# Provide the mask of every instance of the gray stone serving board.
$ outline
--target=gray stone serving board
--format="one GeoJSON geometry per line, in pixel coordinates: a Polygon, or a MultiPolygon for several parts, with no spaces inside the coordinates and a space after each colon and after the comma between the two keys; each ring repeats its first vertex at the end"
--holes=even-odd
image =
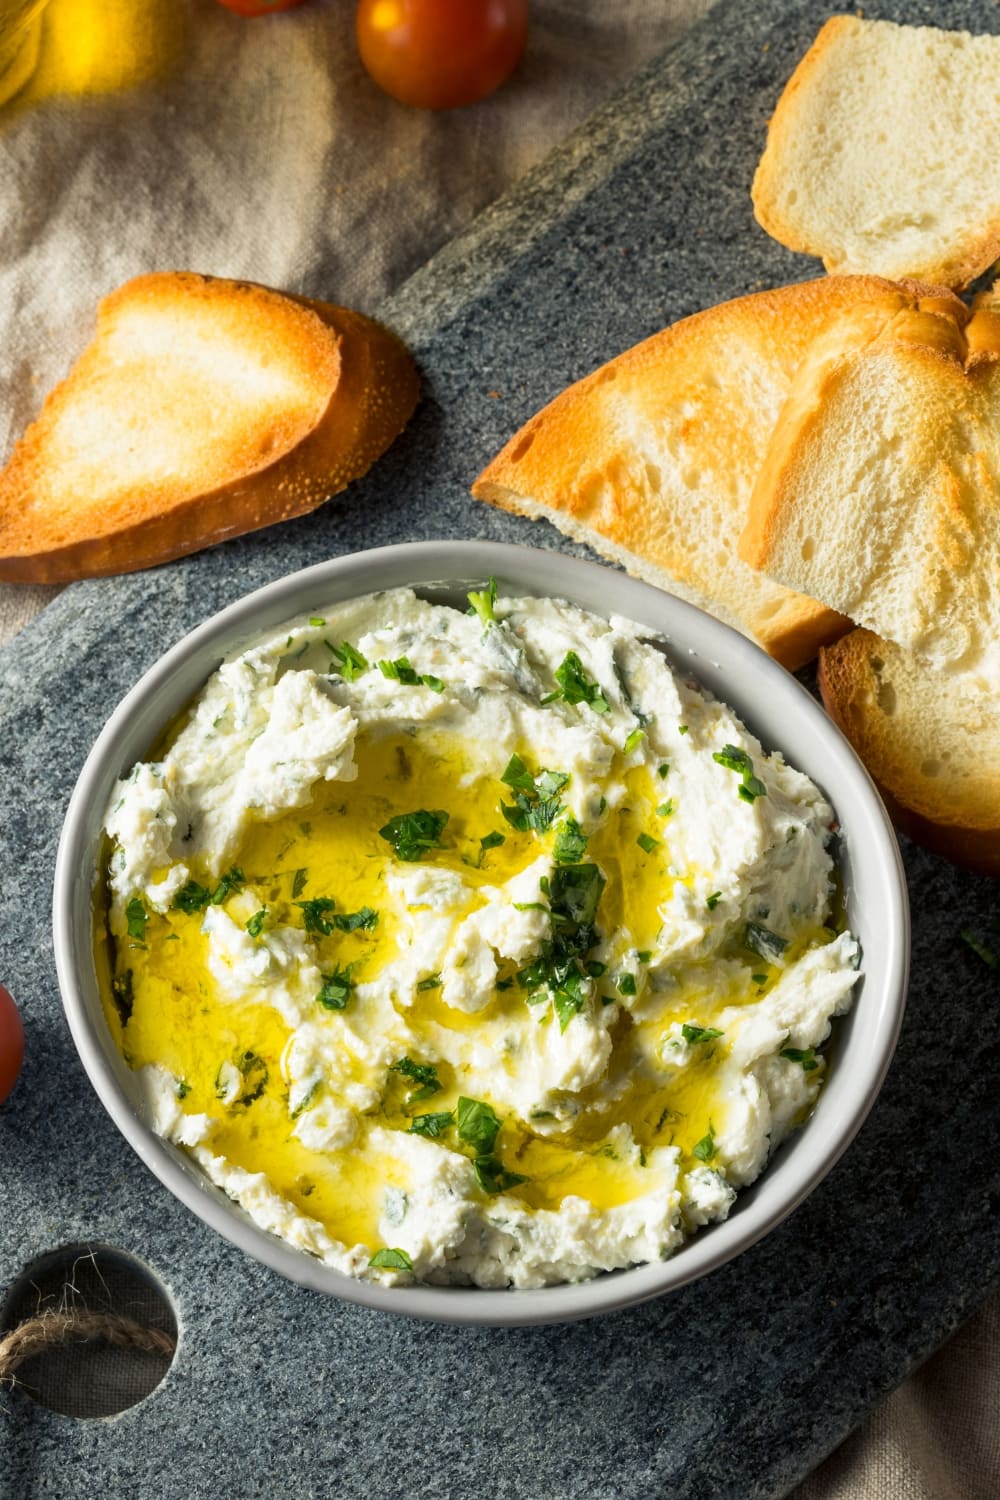
{"type": "MultiPolygon", "coordinates": [[[[808,276],[818,268],[773,244],[753,224],[747,192],[768,116],[783,82],[828,11],[817,3],[722,4],[519,188],[410,282],[381,314],[408,339],[422,367],[425,398],[412,426],[368,478],[316,514],[150,573],[73,586],[0,655],[0,973],[22,1004],[28,1037],[24,1078],[0,1116],[0,1295],[30,1259],[69,1241],[103,1241],[142,1257],[170,1289],[182,1328],[180,1351],[166,1383],[115,1422],[72,1421],[15,1396],[0,1397],[0,1498],[102,1494],[114,1497],[447,1497],[486,1492],[495,1500],[580,1500],[783,1495],[966,1317],[1000,1278],[1000,1106],[996,1093],[998,977],[958,936],[995,915],[997,887],[906,847],[914,925],[912,988],[898,1056],[867,1126],[832,1175],[780,1229],[723,1271],[653,1304],[582,1324],[505,1331],[448,1329],[378,1314],[300,1289],[258,1265],[204,1227],[149,1174],[106,1117],[75,1055],[57,992],[49,932],[51,878],[62,813],[83,758],[114,703],[169,643],[243,592],[322,557],[404,539],[475,536],[567,547],[553,530],[508,518],[469,499],[468,483],[511,432],[558,389],[667,322],[735,294],[808,276]]],[[[999,32],[1000,10],[991,0],[867,6],[868,15],[999,32]]],[[[312,295],[332,295],[318,273],[312,295]]]]}

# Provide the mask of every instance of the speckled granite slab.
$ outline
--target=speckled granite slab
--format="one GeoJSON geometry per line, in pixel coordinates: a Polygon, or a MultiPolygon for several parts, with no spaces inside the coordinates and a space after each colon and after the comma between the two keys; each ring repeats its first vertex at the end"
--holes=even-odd
{"type": "MultiPolygon", "coordinates": [[[[829,8],[783,0],[722,5],[517,192],[407,286],[382,314],[408,338],[422,365],[426,398],[409,431],[365,482],[317,514],[148,574],[73,587],[0,656],[0,837],[0,971],[23,1005],[29,1041],[25,1077],[0,1119],[0,1294],[31,1258],[70,1240],[106,1241],[144,1258],[172,1291],[183,1333],[172,1375],[151,1398],[112,1423],[71,1421],[15,1397],[0,1398],[0,1497],[104,1495],[115,1497],[349,1497],[413,1500],[486,1493],[494,1500],[587,1500],[775,1496],[784,1493],[965,1317],[1000,1277],[1000,1105],[998,1101],[997,976],[958,936],[994,913],[998,888],[907,848],[915,937],[912,990],[897,1061],[869,1122],[839,1167],[782,1228],[727,1269],[664,1300],[592,1323],[515,1331],[453,1330],[379,1315],[301,1290],[255,1264],[201,1225],[147,1172],[104,1114],[77,1060],[59,1004],[49,937],[49,891],[62,811],[83,758],[111,706],[165,647],[206,615],[253,587],[327,555],[410,538],[480,536],[565,547],[557,533],[503,516],[468,499],[467,485],[508,434],[560,387],[670,320],[727,297],[810,274],[811,264],[782,250],[753,225],[747,188],[779,88],[829,8]]],[[[990,0],[866,6],[869,15],[1000,32],[1000,9],[990,0]]]]}

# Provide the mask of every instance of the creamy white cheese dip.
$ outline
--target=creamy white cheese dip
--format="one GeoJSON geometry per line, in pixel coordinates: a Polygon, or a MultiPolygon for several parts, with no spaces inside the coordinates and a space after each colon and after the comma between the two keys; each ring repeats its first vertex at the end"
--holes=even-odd
{"type": "Polygon", "coordinates": [[[726,707],[676,675],[650,634],[622,618],[602,619],[556,599],[497,599],[487,587],[467,614],[401,590],[320,609],[220,667],[158,756],[118,783],[108,813],[107,1019],[145,1090],[150,1120],[265,1228],[351,1276],[531,1288],[672,1255],[695,1228],[726,1216],[737,1189],[755,1179],[780,1141],[808,1117],[823,1081],[831,1019],[849,1008],[859,957],[856,939],[837,928],[829,805],[808,778],[767,753],[726,707]]]}

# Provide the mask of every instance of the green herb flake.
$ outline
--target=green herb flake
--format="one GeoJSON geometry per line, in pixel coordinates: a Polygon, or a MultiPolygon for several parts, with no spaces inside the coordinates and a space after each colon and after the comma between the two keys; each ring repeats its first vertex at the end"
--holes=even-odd
{"type": "Polygon", "coordinates": [[[398,1073],[421,1086],[408,1096],[407,1103],[416,1103],[431,1097],[443,1087],[438,1079],[436,1065],[415,1062],[406,1055],[390,1065],[390,1071],[398,1073]]]}
{"type": "Polygon", "coordinates": [[[674,804],[672,799],[668,799],[656,807],[656,811],[659,816],[667,817],[672,815],[674,811],[674,804]]]}
{"type": "Polygon", "coordinates": [[[258,910],[245,924],[246,930],[252,938],[258,938],[263,929],[268,915],[268,909],[265,907],[258,910]]]}
{"type": "Polygon", "coordinates": [[[706,906],[708,910],[712,911],[717,907],[722,895],[721,891],[716,891],[707,897],[706,902],[706,906]]]}
{"type": "Polygon", "coordinates": [[[713,760],[720,765],[739,774],[742,780],[737,790],[740,799],[752,803],[759,797],[767,795],[766,787],[754,773],[753,762],[748,753],[739,747],[726,743],[721,751],[713,752],[713,760]]]}
{"type": "Polygon", "coordinates": [[[300,868],[295,871],[293,878],[291,894],[293,901],[302,893],[308,881],[308,870],[305,868],[300,868]]]}
{"type": "Polygon", "coordinates": [[[330,1011],[342,1011],[346,1009],[352,992],[352,982],[349,969],[338,970],[322,975],[322,986],[316,997],[317,1004],[330,1011]]]}
{"type": "Polygon", "coordinates": [[[467,596],[470,607],[470,612],[478,616],[485,630],[494,623],[496,618],[494,608],[497,597],[497,583],[495,577],[490,576],[486,589],[479,591],[470,591],[467,596]]]}
{"type": "Polygon", "coordinates": [[[576,819],[567,814],[558,827],[553,848],[553,857],[558,864],[578,864],[586,852],[588,837],[582,833],[576,819]]]}
{"type": "Polygon", "coordinates": [[[211,892],[195,880],[191,879],[178,891],[172,904],[173,909],[178,909],[190,915],[205,910],[211,901],[211,892]]]}
{"type": "Polygon", "coordinates": [[[369,1264],[370,1268],[390,1270],[398,1270],[410,1272],[413,1268],[411,1259],[405,1250],[398,1248],[384,1248],[377,1251],[370,1259],[369,1264]]]}
{"type": "Polygon", "coordinates": [[[191,1091],[190,1085],[184,1080],[179,1080],[175,1089],[175,1097],[181,1101],[187,1097],[191,1091]]]}
{"type": "Polygon", "coordinates": [[[766,984],[768,979],[768,975],[763,973],[754,973],[750,976],[754,983],[762,986],[766,984]]]}
{"type": "Polygon", "coordinates": [[[336,904],[331,897],[319,897],[306,901],[295,902],[302,912],[305,931],[311,935],[330,936],[334,930],[334,923],[332,917],[336,904]]]}
{"type": "Polygon", "coordinates": [[[122,1026],[126,1026],[131,1016],[134,1004],[134,992],[133,973],[131,969],[126,969],[112,980],[112,993],[118,1015],[122,1026]]]}
{"type": "Polygon", "coordinates": [[[366,658],[353,646],[345,640],[338,645],[329,641],[325,642],[331,652],[339,674],[346,682],[350,683],[367,670],[370,664],[366,658]]]}
{"type": "Polygon", "coordinates": [[[458,1099],[457,1116],[459,1138],[465,1143],[472,1146],[478,1153],[484,1155],[492,1151],[502,1123],[491,1106],[487,1102],[471,1099],[463,1096],[458,1099]]]}
{"type": "Polygon", "coordinates": [[[312,627],[317,628],[325,626],[327,622],[324,617],[314,616],[309,617],[309,625],[312,627]]]}
{"type": "Polygon", "coordinates": [[[559,689],[542,700],[543,704],[561,699],[571,705],[586,703],[599,715],[610,712],[610,706],[600,686],[588,678],[578,653],[570,651],[554,674],[559,689]]]}
{"type": "Polygon", "coordinates": [[[245,883],[245,877],[241,868],[234,866],[220,878],[219,882],[211,896],[211,904],[220,905],[232,895],[241,892],[245,883]]]}
{"type": "Polygon", "coordinates": [[[685,724],[678,724],[678,732],[682,735],[686,735],[689,731],[689,726],[685,724]]]}
{"type": "Polygon", "coordinates": [[[373,930],[378,922],[378,913],[368,906],[364,906],[354,913],[339,913],[332,916],[332,923],[336,930],[349,933],[361,930],[373,930]]]}
{"type": "Polygon", "coordinates": [[[652,958],[652,950],[638,950],[636,956],[639,962],[648,965],[652,958]]]}
{"type": "Polygon", "coordinates": [[[647,854],[653,853],[659,846],[659,841],[644,832],[638,835],[636,842],[647,854]]]}
{"type": "Polygon", "coordinates": [[[636,727],[627,735],[623,748],[623,753],[627,755],[637,748],[645,736],[645,730],[640,727],[636,727]]]}
{"type": "Polygon", "coordinates": [[[815,1070],[819,1067],[819,1061],[816,1057],[813,1047],[802,1049],[787,1047],[781,1050],[779,1055],[783,1058],[800,1065],[805,1073],[815,1070]]]}
{"type": "Polygon", "coordinates": [[[515,791],[514,804],[501,803],[501,811],[507,822],[519,832],[533,831],[543,833],[549,829],[563,810],[557,796],[570,780],[568,773],[542,769],[534,776],[520,757],[513,754],[500,780],[515,791]]]}
{"type": "Polygon", "coordinates": [[[385,678],[397,681],[404,685],[415,686],[420,684],[420,677],[405,656],[395,660],[379,660],[377,664],[379,669],[385,678]]]}
{"type": "Polygon", "coordinates": [[[454,1123],[455,1116],[453,1111],[443,1111],[423,1114],[414,1117],[410,1124],[408,1133],[412,1133],[434,1139],[441,1137],[446,1129],[454,1123]]]}
{"type": "Polygon", "coordinates": [[[714,1157],[716,1150],[714,1132],[714,1127],[710,1124],[708,1133],[693,1146],[693,1155],[700,1161],[707,1162],[714,1157]]]}
{"type": "Polygon", "coordinates": [[[473,1166],[480,1189],[493,1196],[528,1180],[525,1176],[506,1170],[498,1157],[491,1153],[482,1153],[474,1159],[473,1166]]]}
{"type": "Polygon", "coordinates": [[[420,861],[432,850],[445,847],[441,841],[441,835],[449,820],[449,814],[444,811],[419,810],[415,812],[397,815],[379,830],[379,835],[391,844],[398,858],[406,862],[420,861]]]}
{"type": "Polygon", "coordinates": [[[480,846],[480,851],[478,863],[481,866],[484,857],[486,853],[495,848],[502,846],[506,841],[506,836],[498,831],[494,830],[481,838],[479,842],[480,846]]]}
{"type": "Polygon", "coordinates": [[[135,896],[128,903],[125,909],[128,936],[138,943],[143,944],[145,940],[145,930],[149,917],[141,897],[135,896]]]}
{"type": "Polygon", "coordinates": [[[442,981],[439,973],[433,973],[420,980],[415,987],[418,992],[428,991],[441,987],[442,981]]]}
{"type": "Polygon", "coordinates": [[[665,779],[669,773],[670,769],[669,762],[663,762],[658,767],[657,774],[660,779],[665,779]]]}
{"type": "Polygon", "coordinates": [[[699,1044],[713,1040],[723,1035],[723,1031],[709,1027],[703,1027],[683,1022],[682,1031],[684,1040],[691,1044],[699,1044]]]}
{"type": "Polygon", "coordinates": [[[635,996],[637,993],[637,983],[635,975],[631,973],[624,973],[619,978],[617,982],[617,987],[620,993],[625,996],[635,996]]]}
{"type": "Polygon", "coordinates": [[[788,945],[788,941],[759,922],[747,921],[744,931],[744,943],[747,948],[770,963],[779,962],[788,945]]]}

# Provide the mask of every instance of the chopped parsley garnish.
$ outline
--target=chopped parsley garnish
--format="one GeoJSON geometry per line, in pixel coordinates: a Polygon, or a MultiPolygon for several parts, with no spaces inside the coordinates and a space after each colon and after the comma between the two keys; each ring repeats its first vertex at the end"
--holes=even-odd
{"type": "Polygon", "coordinates": [[[454,1122],[455,1116],[453,1111],[443,1111],[423,1114],[413,1118],[409,1127],[409,1133],[414,1133],[429,1138],[439,1138],[454,1122]]]}
{"type": "Polygon", "coordinates": [[[788,945],[788,941],[759,922],[747,921],[744,932],[744,945],[770,963],[779,962],[788,945]]]}
{"type": "Polygon", "coordinates": [[[636,842],[641,849],[648,854],[653,853],[659,846],[659,842],[647,833],[643,832],[638,835],[636,842]]]}
{"type": "Polygon", "coordinates": [[[379,835],[391,844],[398,858],[407,862],[415,862],[424,858],[431,850],[444,847],[441,841],[441,835],[450,818],[446,811],[419,810],[415,812],[397,815],[379,830],[379,835]]]}
{"type": "Polygon", "coordinates": [[[715,909],[721,899],[722,894],[721,891],[716,891],[707,897],[706,902],[707,909],[711,911],[715,909]]]}
{"type": "Polygon", "coordinates": [[[501,811],[507,822],[519,832],[547,832],[563,808],[557,796],[570,780],[568,773],[542,769],[535,777],[520,757],[514,753],[501,777],[502,782],[513,789],[515,796],[513,804],[501,803],[501,811]]]}
{"type": "Polygon", "coordinates": [[[349,969],[338,970],[322,975],[322,986],[316,997],[317,1003],[325,1009],[333,1011],[342,1011],[346,1008],[352,992],[352,981],[349,969]]]}
{"type": "Polygon", "coordinates": [[[412,1271],[412,1260],[405,1250],[398,1248],[384,1248],[377,1251],[370,1259],[369,1266],[371,1268],[412,1271]]]}
{"type": "Polygon", "coordinates": [[[669,774],[670,766],[668,762],[663,762],[658,767],[657,774],[660,779],[665,779],[668,774],[669,774]]]}
{"type": "Polygon", "coordinates": [[[800,1065],[805,1073],[818,1069],[819,1062],[815,1055],[814,1048],[799,1049],[790,1047],[781,1049],[779,1056],[800,1065]]]}
{"type": "Polygon", "coordinates": [[[638,950],[636,954],[638,961],[644,964],[649,964],[652,958],[652,950],[638,950]]]}
{"type": "Polygon", "coordinates": [[[211,904],[220,905],[232,894],[240,892],[245,884],[245,878],[241,867],[233,867],[222,876],[211,896],[211,904]]]}
{"type": "Polygon", "coordinates": [[[507,1171],[493,1149],[502,1123],[490,1105],[482,1101],[461,1097],[458,1102],[457,1117],[459,1138],[474,1149],[476,1153],[473,1164],[479,1186],[488,1194],[496,1194],[527,1180],[524,1176],[507,1171]]]}
{"type": "Polygon", "coordinates": [[[559,689],[541,700],[543,705],[560,699],[571,705],[586,703],[597,713],[602,714],[609,712],[609,704],[599,685],[587,677],[583,664],[577,653],[570,651],[554,674],[559,689]]]}
{"type": "Polygon", "coordinates": [[[397,1072],[421,1086],[408,1096],[407,1102],[413,1104],[431,1097],[443,1087],[438,1079],[436,1065],[415,1062],[405,1055],[389,1066],[391,1071],[397,1072]]]}
{"type": "Polygon", "coordinates": [[[586,998],[581,980],[591,977],[585,962],[587,954],[600,939],[593,924],[605,880],[599,868],[592,864],[558,865],[549,878],[549,908],[552,936],[543,943],[539,956],[517,973],[518,984],[529,992],[529,1004],[551,995],[562,1031],[582,1008],[586,998]]]}
{"type": "Polygon", "coordinates": [[[306,932],[315,935],[329,936],[334,930],[332,915],[335,909],[336,903],[331,897],[319,897],[311,900],[296,903],[302,912],[306,932]]]}
{"type": "Polygon", "coordinates": [[[383,676],[399,682],[403,685],[414,686],[424,685],[439,693],[443,691],[445,685],[442,679],[431,674],[419,674],[405,656],[395,660],[379,660],[377,664],[383,676]]]}
{"type": "Polygon", "coordinates": [[[585,969],[588,976],[595,979],[603,976],[607,970],[607,964],[596,960],[588,960],[585,965],[585,969]]]}
{"type": "Polygon", "coordinates": [[[175,1096],[178,1100],[182,1100],[188,1096],[191,1091],[190,1085],[184,1080],[179,1080],[175,1089],[175,1096]]]}
{"type": "Polygon", "coordinates": [[[686,735],[689,731],[689,726],[685,724],[678,724],[678,732],[682,735],[686,735]]]}
{"type": "Polygon", "coordinates": [[[334,927],[340,932],[350,932],[373,929],[378,924],[378,913],[368,906],[364,906],[354,913],[344,914],[335,914],[332,919],[334,927]]]}
{"type": "Polygon", "coordinates": [[[294,901],[303,891],[308,881],[308,871],[305,867],[297,869],[294,873],[291,894],[294,901]]]}
{"type": "Polygon", "coordinates": [[[685,1041],[692,1044],[697,1044],[713,1040],[723,1035],[723,1031],[709,1027],[702,1027],[684,1022],[682,1026],[682,1033],[685,1041]]]}
{"type": "Polygon", "coordinates": [[[179,909],[188,914],[193,914],[205,910],[209,904],[220,905],[232,894],[241,891],[246,880],[241,867],[233,867],[222,876],[212,892],[192,878],[178,892],[172,904],[174,909],[179,909]]]}
{"type": "Polygon", "coordinates": [[[204,910],[209,904],[211,900],[211,894],[208,889],[196,881],[191,879],[178,891],[172,904],[174,909],[178,909],[188,914],[194,914],[204,910]]]}
{"type": "Polygon", "coordinates": [[[640,727],[636,727],[627,735],[623,748],[623,753],[627,755],[631,753],[641,742],[645,736],[645,730],[640,727]]]}
{"type": "Polygon", "coordinates": [[[491,1152],[502,1124],[492,1107],[487,1102],[461,1097],[458,1102],[457,1118],[459,1139],[474,1147],[477,1152],[484,1154],[491,1152]]]}
{"type": "Polygon", "coordinates": [[[763,973],[755,973],[751,975],[752,982],[762,986],[767,983],[768,975],[763,973]]]}
{"type": "Polygon", "coordinates": [[[502,1192],[528,1180],[524,1175],[511,1172],[505,1169],[497,1156],[491,1153],[486,1153],[476,1157],[473,1162],[473,1166],[479,1186],[485,1192],[492,1195],[502,1192]]]}
{"type": "Polygon", "coordinates": [[[265,907],[258,910],[245,924],[246,930],[252,938],[257,938],[263,929],[269,910],[265,907]]]}
{"type": "Polygon", "coordinates": [[[480,851],[478,861],[478,865],[481,867],[485,854],[491,849],[499,847],[504,844],[506,840],[506,836],[495,829],[480,839],[480,851]]]}
{"type": "Polygon", "coordinates": [[[442,980],[439,973],[433,973],[420,980],[416,986],[418,992],[428,991],[437,988],[441,987],[442,980]]]}
{"type": "Polygon", "coordinates": [[[617,982],[617,986],[619,991],[622,995],[631,997],[637,995],[637,982],[634,974],[626,972],[620,976],[617,982]]]}
{"type": "Polygon", "coordinates": [[[467,596],[470,607],[470,612],[478,616],[485,630],[495,622],[494,606],[497,598],[497,586],[496,577],[490,576],[486,589],[479,591],[470,591],[467,596]]]}
{"type": "Polygon", "coordinates": [[[115,977],[112,983],[112,992],[117,1012],[123,1027],[127,1025],[132,1013],[134,1002],[134,996],[133,973],[131,969],[127,969],[115,977]]]}
{"type": "Polygon", "coordinates": [[[572,969],[565,979],[553,993],[553,1005],[560,1024],[560,1030],[564,1033],[572,1018],[582,1010],[586,998],[582,988],[582,979],[578,970],[572,969]]]}
{"type": "Polygon", "coordinates": [[[960,932],[961,939],[980,959],[990,967],[995,969],[1000,967],[1000,958],[994,950],[987,943],[982,940],[970,929],[966,928],[960,932]]]}
{"type": "Polygon", "coordinates": [[[348,683],[352,682],[370,666],[369,662],[355,647],[345,640],[338,645],[329,641],[325,642],[330,650],[340,676],[348,683]]]}
{"type": "Polygon", "coordinates": [[[246,1051],[236,1061],[234,1066],[239,1075],[240,1082],[237,1092],[233,1095],[228,1084],[223,1082],[224,1068],[234,1065],[225,1064],[220,1067],[216,1080],[216,1095],[227,1103],[235,1105],[249,1105],[262,1095],[268,1080],[268,1069],[262,1058],[252,1051],[246,1051]]]}
{"type": "Polygon", "coordinates": [[[657,806],[656,811],[659,816],[667,817],[672,815],[674,811],[674,805],[672,799],[668,799],[657,806]]]}
{"type": "Polygon", "coordinates": [[[579,862],[586,852],[587,836],[582,833],[576,819],[568,814],[558,826],[553,849],[553,857],[558,864],[574,864],[579,862]]]}
{"type": "Polygon", "coordinates": [[[737,790],[740,799],[752,803],[756,798],[767,794],[765,785],[754,773],[753,762],[747,751],[727,743],[721,751],[713,752],[713,761],[741,775],[741,782],[737,790]]]}
{"type": "Polygon", "coordinates": [[[325,626],[326,622],[325,617],[313,616],[309,618],[309,625],[316,628],[325,626]]]}
{"type": "Polygon", "coordinates": [[[715,1154],[716,1150],[714,1132],[714,1128],[710,1123],[708,1133],[693,1146],[693,1155],[698,1159],[704,1162],[709,1161],[715,1154]]]}
{"type": "Polygon", "coordinates": [[[142,897],[135,896],[128,903],[125,909],[128,936],[139,943],[144,943],[146,925],[149,919],[142,897]]]}

